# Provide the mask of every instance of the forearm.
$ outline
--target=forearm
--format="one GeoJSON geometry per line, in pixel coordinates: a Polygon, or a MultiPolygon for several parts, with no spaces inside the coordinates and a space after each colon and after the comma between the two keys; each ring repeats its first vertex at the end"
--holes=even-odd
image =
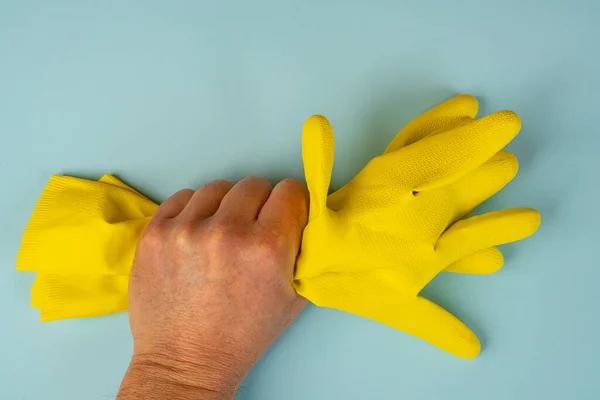
{"type": "Polygon", "coordinates": [[[213,371],[195,366],[191,369],[189,365],[168,361],[158,360],[153,357],[134,357],[121,384],[117,400],[163,400],[167,399],[180,400],[233,400],[237,387],[237,380],[234,376],[228,381],[224,379],[216,379],[213,371]]]}

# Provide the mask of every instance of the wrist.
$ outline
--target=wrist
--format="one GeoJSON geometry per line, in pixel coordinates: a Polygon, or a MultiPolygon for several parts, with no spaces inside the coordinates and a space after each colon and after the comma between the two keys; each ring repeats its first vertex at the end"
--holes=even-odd
{"type": "Polygon", "coordinates": [[[182,400],[192,399],[215,400],[232,400],[244,375],[233,372],[221,365],[217,365],[214,359],[204,358],[200,360],[190,361],[183,358],[167,356],[160,354],[134,354],[119,391],[118,400],[126,400],[143,398],[147,400],[161,400],[165,399],[182,400]]]}

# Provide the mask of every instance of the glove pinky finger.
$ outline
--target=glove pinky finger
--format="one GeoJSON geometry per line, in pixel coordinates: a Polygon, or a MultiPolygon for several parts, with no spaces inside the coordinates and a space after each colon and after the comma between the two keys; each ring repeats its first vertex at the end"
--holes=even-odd
{"type": "Polygon", "coordinates": [[[446,267],[442,272],[447,272],[467,274],[491,274],[500,270],[504,263],[504,259],[503,255],[499,249],[495,247],[489,247],[469,255],[465,256],[446,267]]]}
{"type": "Polygon", "coordinates": [[[517,208],[491,212],[458,221],[445,231],[438,240],[435,247],[437,251],[447,254],[450,259],[457,260],[465,256],[493,246],[509,243],[520,240],[533,234],[539,227],[541,220],[541,216],[536,210],[525,208],[517,208]]]}

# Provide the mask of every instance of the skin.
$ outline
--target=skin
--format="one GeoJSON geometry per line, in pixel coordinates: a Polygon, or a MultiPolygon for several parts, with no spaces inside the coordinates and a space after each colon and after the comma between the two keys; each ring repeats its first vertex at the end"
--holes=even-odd
{"type": "Polygon", "coordinates": [[[308,302],[296,294],[292,286],[293,271],[308,213],[308,193],[305,185],[290,179],[282,180],[273,188],[264,178],[248,177],[234,185],[227,181],[214,181],[195,191],[187,189],[177,192],[160,206],[139,243],[131,273],[129,292],[129,315],[134,344],[134,353],[118,394],[118,400],[137,399],[232,399],[243,379],[261,355],[299,314],[308,302]]]}

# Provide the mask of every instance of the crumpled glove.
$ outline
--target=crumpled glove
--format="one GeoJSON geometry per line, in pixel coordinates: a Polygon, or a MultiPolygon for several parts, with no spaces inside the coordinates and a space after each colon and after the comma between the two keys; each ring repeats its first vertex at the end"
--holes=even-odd
{"type": "Polygon", "coordinates": [[[137,243],[158,206],[150,200],[112,175],[105,174],[98,182],[73,177],[53,175],[44,190],[35,208],[24,234],[17,258],[17,270],[38,272],[31,291],[31,306],[40,310],[40,319],[44,321],[81,317],[92,317],[127,311],[127,300],[129,275],[137,243]]]}
{"type": "Polygon", "coordinates": [[[297,292],[317,305],[339,309],[378,321],[418,337],[450,353],[467,358],[475,357],[480,352],[480,343],[472,331],[444,309],[418,294],[440,272],[446,269],[462,272],[476,272],[475,262],[482,262],[484,270],[493,270],[502,263],[501,253],[493,246],[519,240],[534,233],[540,224],[540,213],[531,209],[512,209],[461,219],[483,201],[499,190],[514,177],[518,164],[514,155],[500,150],[520,131],[520,119],[511,111],[501,111],[476,121],[477,101],[469,96],[459,96],[430,111],[408,125],[390,144],[383,155],[375,158],[350,182],[332,195],[327,196],[333,164],[333,130],[324,116],[312,116],[303,128],[303,156],[306,179],[310,193],[310,211],[308,224],[304,231],[294,282],[297,292]]]}

